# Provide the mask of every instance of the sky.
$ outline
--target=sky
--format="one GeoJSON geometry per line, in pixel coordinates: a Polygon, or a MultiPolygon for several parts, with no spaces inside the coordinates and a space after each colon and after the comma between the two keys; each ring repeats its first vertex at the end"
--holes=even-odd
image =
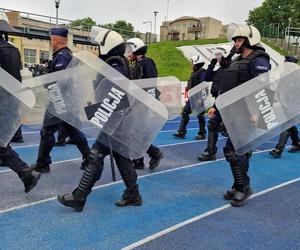
{"type": "MultiPolygon", "coordinates": [[[[132,23],[136,30],[143,32],[150,31],[150,24],[143,24],[143,22],[152,21],[154,26],[154,11],[158,11],[156,30],[158,34],[159,27],[166,18],[167,14],[167,0],[104,0],[61,0],[59,11],[59,17],[72,20],[79,19],[86,17],[91,17],[99,24],[103,24],[113,22],[117,20],[125,20],[132,23]]],[[[182,16],[190,16],[201,17],[210,16],[220,20],[225,24],[234,23],[243,24],[247,18],[249,11],[261,5],[264,0],[209,0],[205,1],[201,0],[169,0],[169,11],[168,20],[173,20],[182,16]]],[[[54,0],[0,0],[0,8],[16,10],[55,17],[56,13],[54,0]]]]}

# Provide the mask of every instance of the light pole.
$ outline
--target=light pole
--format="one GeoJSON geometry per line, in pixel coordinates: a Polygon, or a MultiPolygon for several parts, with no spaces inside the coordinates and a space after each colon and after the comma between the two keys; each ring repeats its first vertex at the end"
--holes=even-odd
{"type": "Polygon", "coordinates": [[[156,30],[156,22],[157,14],[160,12],[157,11],[152,12],[154,13],[154,18],[155,16],[154,23],[154,29],[155,43],[157,41],[156,30]]]}
{"type": "Polygon", "coordinates": [[[289,53],[290,45],[290,32],[292,19],[290,18],[292,17],[288,18],[289,22],[288,29],[288,49],[287,49],[289,53]]]}
{"type": "Polygon", "coordinates": [[[58,26],[58,11],[60,3],[61,0],[55,0],[56,14],[56,26],[58,26]]]}
{"type": "Polygon", "coordinates": [[[167,14],[166,18],[167,32],[166,40],[168,40],[169,26],[169,22],[168,24],[169,20],[169,4],[170,0],[167,0],[167,14]]]}
{"type": "Polygon", "coordinates": [[[169,4],[170,0],[167,0],[167,13],[166,20],[168,23],[169,10],[169,4]]]}
{"type": "MultiPolygon", "coordinates": [[[[152,21],[145,21],[147,22],[143,22],[143,24],[148,24],[149,22],[150,26],[150,32],[149,43],[151,43],[151,39],[152,29],[152,21]]],[[[147,34],[146,36],[146,44],[147,42],[147,34]]]]}

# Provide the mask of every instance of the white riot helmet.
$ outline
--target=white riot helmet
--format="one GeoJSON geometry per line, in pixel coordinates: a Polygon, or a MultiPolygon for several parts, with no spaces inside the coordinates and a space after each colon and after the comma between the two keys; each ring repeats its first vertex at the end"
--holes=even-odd
{"type": "Polygon", "coordinates": [[[227,45],[219,45],[221,46],[217,46],[214,51],[213,53],[214,57],[214,58],[221,57],[219,58],[223,57],[225,58],[229,55],[231,48],[227,45]]]}
{"type": "Polygon", "coordinates": [[[3,10],[0,10],[0,32],[5,33],[12,32],[16,32],[16,31],[9,23],[8,17],[7,16],[3,10]]]}
{"type": "Polygon", "coordinates": [[[235,31],[233,34],[232,39],[233,40],[234,40],[239,37],[247,38],[250,46],[252,47],[253,46],[259,45],[261,41],[261,36],[259,30],[255,27],[251,25],[240,25],[235,31]]]}
{"type": "Polygon", "coordinates": [[[125,52],[125,42],[122,36],[118,33],[114,31],[107,29],[99,27],[97,29],[97,34],[93,33],[94,38],[91,36],[92,41],[96,42],[99,46],[100,52],[100,54],[104,56],[109,54],[111,51],[120,47],[120,51],[119,52],[115,54],[123,55],[125,52]]]}
{"type": "Polygon", "coordinates": [[[197,56],[192,56],[191,59],[193,65],[196,66],[194,65],[199,65],[200,67],[200,64],[202,68],[203,67],[205,63],[200,55],[195,55],[197,56]]]}
{"type": "Polygon", "coordinates": [[[145,55],[147,52],[148,46],[146,45],[145,44],[140,38],[132,38],[127,41],[127,43],[130,47],[131,46],[132,53],[136,55],[145,55]]]}

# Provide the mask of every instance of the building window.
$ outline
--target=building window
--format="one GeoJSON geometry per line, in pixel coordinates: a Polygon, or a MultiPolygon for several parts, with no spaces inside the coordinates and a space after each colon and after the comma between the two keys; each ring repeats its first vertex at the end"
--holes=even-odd
{"type": "Polygon", "coordinates": [[[41,49],[39,59],[39,63],[42,64],[45,60],[49,60],[49,52],[47,51],[42,51],[41,49]]]}
{"type": "Polygon", "coordinates": [[[30,49],[24,49],[24,62],[27,63],[36,63],[36,50],[30,49]]]}

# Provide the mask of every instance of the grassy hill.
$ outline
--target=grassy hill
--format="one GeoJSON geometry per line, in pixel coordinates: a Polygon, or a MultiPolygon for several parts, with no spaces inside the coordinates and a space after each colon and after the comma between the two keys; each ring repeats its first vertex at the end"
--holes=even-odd
{"type": "Polygon", "coordinates": [[[222,43],[226,42],[226,39],[209,39],[205,40],[181,41],[168,41],[152,44],[149,47],[148,52],[148,56],[154,59],[158,68],[159,76],[168,76],[172,75],[175,76],[182,81],[186,81],[189,79],[191,72],[191,66],[190,61],[186,59],[181,51],[175,48],[180,46],[197,45],[211,44],[222,43]]]}

